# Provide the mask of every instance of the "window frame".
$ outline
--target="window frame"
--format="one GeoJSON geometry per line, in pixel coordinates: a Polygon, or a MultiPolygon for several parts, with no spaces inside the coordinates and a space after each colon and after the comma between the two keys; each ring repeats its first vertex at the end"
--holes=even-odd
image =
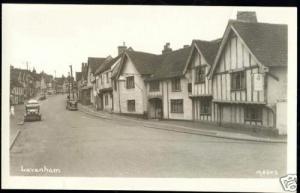
{"type": "Polygon", "coordinates": [[[263,107],[259,105],[248,105],[244,107],[244,121],[247,122],[245,121],[253,122],[257,122],[262,123],[263,119],[263,107]],[[252,117],[254,114],[254,118],[252,117]]]}
{"type": "Polygon", "coordinates": [[[206,65],[201,65],[196,67],[195,68],[195,84],[201,84],[205,83],[206,71],[206,65]],[[202,72],[201,74],[198,72],[202,72]]]}
{"type": "Polygon", "coordinates": [[[160,91],[160,83],[157,79],[156,81],[150,81],[149,84],[149,91],[152,92],[160,91]]]}
{"type": "Polygon", "coordinates": [[[171,113],[176,113],[180,114],[178,113],[183,114],[184,112],[184,106],[183,102],[184,103],[183,99],[172,99],[170,100],[171,106],[170,104],[171,110],[170,108],[171,113]]]}
{"type": "Polygon", "coordinates": [[[181,78],[173,78],[171,82],[172,90],[172,92],[181,92],[181,78]]]}
{"type": "Polygon", "coordinates": [[[241,91],[246,89],[246,72],[245,70],[241,70],[239,71],[235,71],[230,73],[230,82],[231,80],[230,85],[231,88],[229,89],[232,91],[241,91]],[[239,86],[238,88],[237,86],[237,81],[239,86]],[[237,78],[238,76],[239,80],[238,82],[237,78]]]}
{"type": "Polygon", "coordinates": [[[204,98],[200,100],[200,115],[211,115],[211,99],[207,98],[204,98]]]}
{"type": "Polygon", "coordinates": [[[126,78],[126,89],[131,89],[135,88],[134,77],[135,76],[129,76],[127,77],[126,78]]]}

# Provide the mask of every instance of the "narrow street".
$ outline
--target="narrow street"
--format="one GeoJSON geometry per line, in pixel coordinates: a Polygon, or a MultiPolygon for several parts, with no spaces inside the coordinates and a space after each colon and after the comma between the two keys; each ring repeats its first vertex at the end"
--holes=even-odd
{"type": "MultiPolygon", "coordinates": [[[[139,123],[132,121],[109,120],[94,117],[79,111],[66,111],[65,106],[66,95],[51,96],[41,102],[42,122],[27,122],[23,125],[17,125],[22,130],[10,152],[11,175],[34,175],[101,177],[157,177],[198,178],[202,177],[211,178],[230,177],[234,178],[243,177],[279,177],[286,174],[286,144],[263,143],[231,140],[148,128],[139,123]],[[25,172],[20,168],[42,168],[40,167],[57,168],[62,172],[56,174],[25,172]],[[271,174],[261,176],[259,171],[271,171],[271,174]]],[[[21,121],[15,119],[13,121],[21,121]]]]}

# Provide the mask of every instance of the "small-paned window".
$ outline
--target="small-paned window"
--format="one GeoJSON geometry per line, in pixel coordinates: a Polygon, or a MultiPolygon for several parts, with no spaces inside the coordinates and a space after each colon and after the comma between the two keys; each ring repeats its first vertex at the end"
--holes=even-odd
{"type": "Polygon", "coordinates": [[[183,99],[172,99],[171,102],[171,113],[183,113],[183,99]]]}
{"type": "Polygon", "coordinates": [[[180,78],[176,78],[172,80],[172,91],[175,92],[181,91],[180,78]]]}
{"type": "Polygon", "coordinates": [[[135,88],[134,80],[134,76],[128,76],[130,77],[126,77],[126,88],[128,89],[135,88]]]}
{"type": "Polygon", "coordinates": [[[204,114],[208,115],[211,114],[211,99],[209,98],[203,98],[205,99],[201,99],[200,104],[200,114],[204,114]]]}
{"type": "Polygon", "coordinates": [[[151,81],[149,84],[149,88],[150,86],[149,90],[152,91],[159,91],[159,81],[151,81]]]}
{"type": "Polygon", "coordinates": [[[245,71],[238,71],[240,72],[235,72],[231,73],[231,89],[232,91],[241,90],[245,89],[245,71]]]}
{"type": "Polygon", "coordinates": [[[195,83],[205,83],[206,69],[206,67],[204,66],[200,66],[196,68],[195,71],[196,74],[195,79],[195,83]]]}
{"type": "Polygon", "coordinates": [[[249,106],[246,106],[245,109],[245,121],[258,122],[262,122],[262,107],[258,105],[253,105],[249,106]]]}

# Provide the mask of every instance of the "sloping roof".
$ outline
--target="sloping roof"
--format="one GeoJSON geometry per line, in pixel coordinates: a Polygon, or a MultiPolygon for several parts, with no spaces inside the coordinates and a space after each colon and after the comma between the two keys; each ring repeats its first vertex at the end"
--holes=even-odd
{"type": "Polygon", "coordinates": [[[230,21],[233,27],[244,41],[248,47],[251,51],[263,65],[268,66],[287,66],[287,40],[288,36],[287,31],[287,25],[280,24],[258,23],[252,23],[236,21],[230,21]]]}
{"type": "Polygon", "coordinates": [[[207,61],[209,64],[213,65],[214,61],[215,58],[218,51],[219,45],[220,47],[221,39],[217,39],[217,40],[210,41],[196,40],[193,41],[196,45],[201,51],[201,52],[204,56],[204,57],[207,61]]]}
{"type": "Polygon", "coordinates": [[[23,87],[23,86],[18,80],[12,79],[11,78],[10,85],[11,83],[11,88],[16,87],[23,87]]]}
{"type": "Polygon", "coordinates": [[[177,77],[183,75],[183,73],[189,54],[191,50],[191,46],[177,50],[161,55],[160,56],[159,68],[157,68],[154,74],[147,80],[154,80],[168,78],[177,77]]]}
{"type": "Polygon", "coordinates": [[[91,72],[94,73],[99,66],[107,59],[105,58],[100,58],[92,57],[88,57],[88,66],[92,67],[91,68],[91,72]]]}
{"type": "Polygon", "coordinates": [[[111,68],[112,65],[119,59],[120,59],[122,55],[121,54],[116,57],[110,60],[107,60],[101,65],[96,69],[95,74],[98,74],[103,72],[111,68]]]}
{"type": "Polygon", "coordinates": [[[139,73],[143,75],[148,75],[154,73],[159,64],[161,57],[158,56],[160,55],[157,55],[149,53],[134,51],[126,51],[126,52],[132,61],[136,68],[139,73]]]}

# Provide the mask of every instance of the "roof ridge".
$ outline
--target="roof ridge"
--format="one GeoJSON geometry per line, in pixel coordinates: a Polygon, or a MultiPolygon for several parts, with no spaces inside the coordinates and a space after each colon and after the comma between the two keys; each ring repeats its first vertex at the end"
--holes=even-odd
{"type": "Polygon", "coordinates": [[[253,24],[257,24],[268,25],[272,25],[277,26],[275,25],[280,26],[289,26],[287,24],[281,23],[275,23],[261,22],[252,22],[242,21],[231,19],[230,18],[229,22],[238,23],[242,23],[251,24],[249,25],[253,24]]]}

